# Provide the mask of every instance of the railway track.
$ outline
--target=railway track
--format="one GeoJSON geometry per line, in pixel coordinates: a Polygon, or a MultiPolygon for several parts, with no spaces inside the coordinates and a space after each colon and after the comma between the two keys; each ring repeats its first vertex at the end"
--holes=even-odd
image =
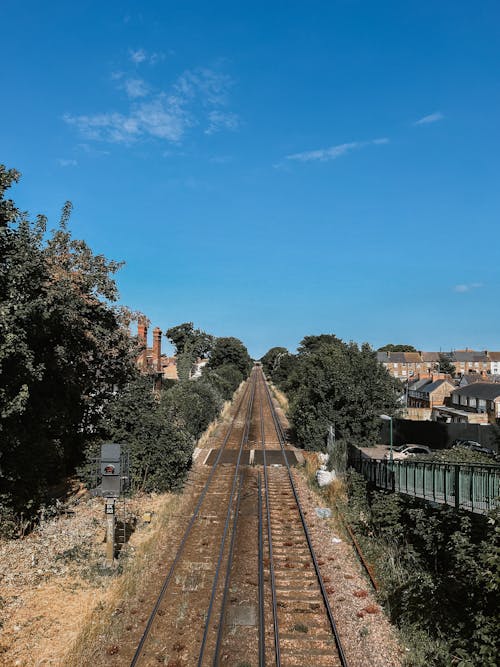
{"type": "Polygon", "coordinates": [[[131,667],[163,664],[176,667],[185,665],[247,667],[251,665],[285,667],[304,666],[313,660],[318,667],[327,667],[347,664],[312,544],[285,452],[286,444],[285,435],[261,369],[255,367],[207,478],[131,662],[131,667]],[[242,452],[251,446],[261,448],[263,465],[253,466],[241,465],[242,452]],[[267,465],[266,455],[270,449],[282,451],[283,466],[267,465]],[[222,453],[235,449],[235,462],[224,465],[222,453]]]}

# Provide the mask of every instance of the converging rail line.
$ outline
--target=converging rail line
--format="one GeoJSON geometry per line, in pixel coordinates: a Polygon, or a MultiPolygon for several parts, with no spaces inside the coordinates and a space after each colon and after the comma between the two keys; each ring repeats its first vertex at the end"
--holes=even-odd
{"type": "Polygon", "coordinates": [[[317,667],[344,667],[347,663],[302,508],[300,504],[286,452],[286,438],[261,369],[256,367],[252,372],[220,448],[214,460],[132,659],[131,667],[163,664],[211,666],[249,664],[262,666],[293,667],[310,663],[312,659],[317,667]],[[258,465],[247,465],[248,457],[243,454],[251,448],[260,454],[258,465]],[[281,453],[281,465],[276,465],[276,454],[281,453]],[[229,450],[234,450],[235,458],[226,456],[229,450]]]}

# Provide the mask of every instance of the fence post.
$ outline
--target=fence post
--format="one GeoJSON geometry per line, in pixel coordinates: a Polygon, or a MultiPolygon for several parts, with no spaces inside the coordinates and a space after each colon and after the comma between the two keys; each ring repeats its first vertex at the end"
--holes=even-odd
{"type": "Polygon", "coordinates": [[[455,509],[458,510],[460,509],[460,465],[456,464],[455,467],[455,485],[454,483],[455,489],[455,509]]]}

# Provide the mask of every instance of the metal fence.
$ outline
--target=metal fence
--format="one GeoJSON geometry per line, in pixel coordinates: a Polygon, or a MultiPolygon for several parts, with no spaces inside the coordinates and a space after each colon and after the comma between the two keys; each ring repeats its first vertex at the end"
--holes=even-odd
{"type": "Polygon", "coordinates": [[[365,458],[359,451],[351,452],[350,464],[376,487],[424,499],[430,502],[449,505],[457,509],[461,509],[476,513],[486,513],[500,506],[500,465],[463,464],[408,460],[391,462],[384,460],[365,458]]]}

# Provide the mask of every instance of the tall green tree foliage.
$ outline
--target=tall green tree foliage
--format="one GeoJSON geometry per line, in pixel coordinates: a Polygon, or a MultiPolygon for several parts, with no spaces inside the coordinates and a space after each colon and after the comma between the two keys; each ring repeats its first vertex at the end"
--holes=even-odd
{"type": "Polygon", "coordinates": [[[439,366],[438,368],[439,372],[448,374],[454,377],[456,373],[456,367],[452,363],[449,358],[449,357],[444,354],[439,354],[439,366]]]}
{"type": "Polygon", "coordinates": [[[278,367],[279,367],[281,359],[289,354],[288,350],[284,347],[272,347],[261,359],[262,366],[265,373],[268,377],[272,377],[278,367]]]}
{"type": "Polygon", "coordinates": [[[132,491],[165,491],[179,488],[190,466],[193,446],[192,434],[172,418],[172,412],[162,399],[152,390],[150,379],[137,374],[108,404],[99,424],[100,441],[112,441],[125,444],[130,454],[130,474],[132,491]]]}
{"type": "Polygon", "coordinates": [[[111,305],[118,298],[113,277],[120,265],[93,253],[85,243],[72,238],[67,227],[71,207],[68,203],[64,208],[59,227],[46,239],[46,220],[40,215],[33,223],[4,196],[6,191],[19,175],[2,167],[0,173],[0,367],[2,379],[0,394],[1,427],[0,458],[0,491],[4,513],[22,508],[26,512],[43,499],[49,485],[56,481],[79,460],[85,439],[95,427],[104,403],[110,398],[114,389],[129,377],[133,363],[133,353],[127,326],[127,313],[111,305]]]}
{"type": "Polygon", "coordinates": [[[221,366],[229,364],[235,367],[246,377],[250,371],[252,366],[252,362],[246,347],[239,339],[232,337],[222,337],[216,338],[210,356],[209,364],[208,365],[210,369],[216,369],[221,366]]]}
{"type": "Polygon", "coordinates": [[[208,352],[212,349],[213,343],[213,336],[198,329],[194,329],[192,322],[188,322],[173,327],[166,331],[166,335],[171,341],[175,347],[177,358],[177,368],[179,380],[184,381],[189,379],[192,367],[198,357],[205,357],[208,352]]]}
{"type": "Polygon", "coordinates": [[[396,412],[398,385],[377,361],[375,353],[366,343],[359,347],[354,343],[345,343],[333,335],[306,336],[301,344],[289,377],[281,384],[290,399],[290,415],[300,443],[308,449],[321,450],[325,448],[328,429],[330,424],[334,425],[337,437],[347,439],[361,445],[373,444],[376,440],[380,425],[379,414],[396,412]]]}
{"type": "Polygon", "coordinates": [[[222,397],[212,385],[201,378],[187,383],[178,383],[162,396],[162,402],[166,419],[179,429],[191,435],[193,440],[197,440],[205,430],[209,424],[217,415],[222,405],[222,397]]]}

